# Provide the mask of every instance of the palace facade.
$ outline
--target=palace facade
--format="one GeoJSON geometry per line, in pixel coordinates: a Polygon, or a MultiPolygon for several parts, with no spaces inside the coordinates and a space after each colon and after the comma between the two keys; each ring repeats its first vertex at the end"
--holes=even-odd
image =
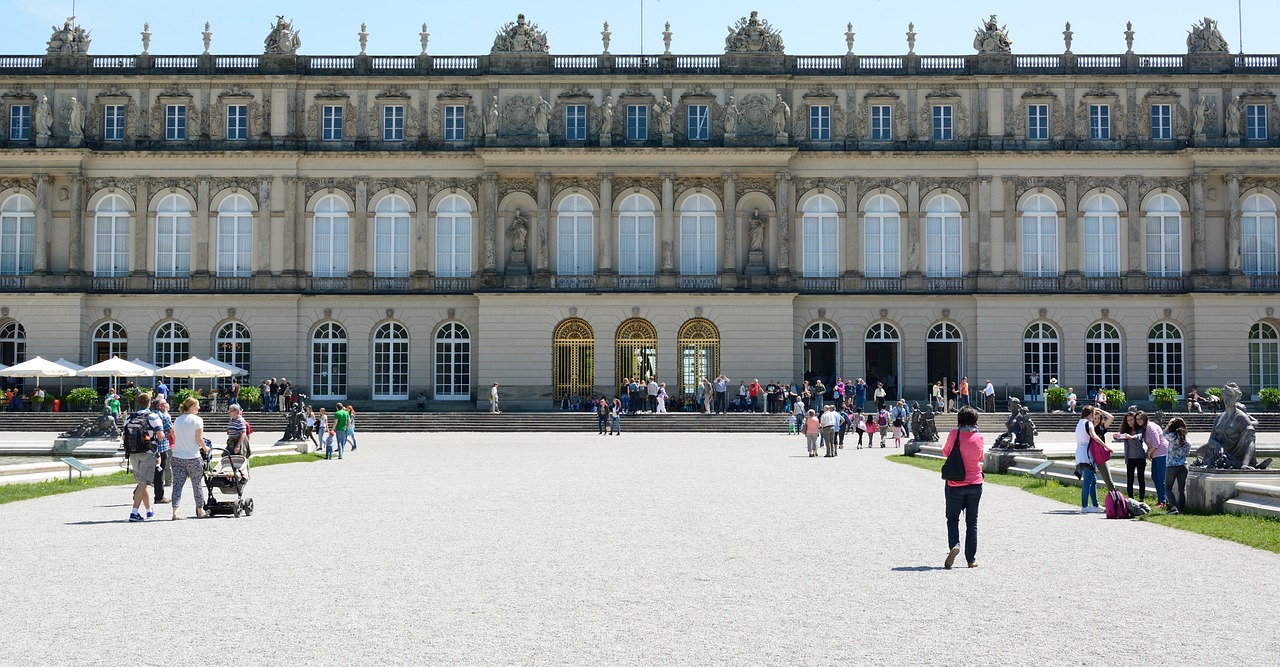
{"type": "Polygon", "coordinates": [[[1143,398],[1154,388],[1239,382],[1250,393],[1280,385],[1276,208],[1280,205],[1280,57],[1230,54],[1213,23],[1197,25],[1181,55],[1073,55],[1016,55],[993,17],[978,34],[973,55],[856,56],[851,28],[843,56],[788,56],[779,33],[753,14],[731,28],[723,55],[671,55],[633,56],[602,54],[552,56],[547,33],[522,18],[502,28],[488,56],[428,55],[402,56],[307,56],[282,18],[259,56],[209,55],[174,55],[89,56],[86,33],[70,23],[53,35],[44,56],[0,56],[0,364],[40,356],[92,363],[116,354],[163,365],[191,354],[216,357],[263,377],[287,377],[318,399],[484,401],[491,382],[501,382],[506,403],[546,409],[566,395],[613,392],[622,378],[653,374],[675,395],[720,371],[737,380],[863,377],[909,397],[923,397],[933,380],[966,376],[1021,397],[1054,377],[1081,395],[1106,386],[1143,398]]]}

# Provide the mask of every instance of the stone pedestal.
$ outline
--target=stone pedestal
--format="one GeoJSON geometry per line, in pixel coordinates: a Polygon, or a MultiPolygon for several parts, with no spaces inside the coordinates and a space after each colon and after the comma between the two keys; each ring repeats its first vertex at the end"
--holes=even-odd
{"type": "Polygon", "coordinates": [[[673,138],[670,134],[662,135],[661,143],[662,147],[673,147],[673,138]]]}
{"type": "Polygon", "coordinates": [[[785,132],[775,134],[775,145],[782,146],[789,144],[789,134],[785,132]]]}
{"type": "Polygon", "coordinates": [[[1243,482],[1273,486],[1280,486],[1280,470],[1247,470],[1213,469],[1190,467],[1188,471],[1187,488],[1187,508],[1190,512],[1199,513],[1215,514],[1224,512],[1224,503],[1237,495],[1236,484],[1243,482]]]}
{"type": "Polygon", "coordinates": [[[751,250],[748,254],[748,260],[744,270],[745,275],[753,276],[768,275],[768,269],[763,260],[763,250],[751,250]]]}
{"type": "Polygon", "coordinates": [[[599,139],[599,145],[602,147],[611,147],[612,143],[612,139],[611,136],[601,136],[599,139]]]}
{"type": "Polygon", "coordinates": [[[1046,458],[1042,449],[998,449],[992,448],[985,451],[983,463],[983,471],[987,473],[996,473],[1005,474],[1011,466],[1015,465],[1014,457],[1046,458]]]}
{"type": "Polygon", "coordinates": [[[726,132],[724,135],[724,146],[733,146],[737,145],[737,137],[736,132],[726,132]]]}
{"type": "Polygon", "coordinates": [[[293,447],[297,452],[305,454],[314,452],[319,450],[310,439],[292,440],[286,440],[282,439],[275,442],[276,447],[293,447]]]}
{"type": "Polygon", "coordinates": [[[526,251],[520,250],[512,250],[506,271],[508,275],[527,275],[530,273],[526,257],[526,251]]]}
{"type": "Polygon", "coordinates": [[[49,146],[49,137],[45,136],[37,136],[35,140],[37,147],[42,148],[49,146]]]}
{"type": "Polygon", "coordinates": [[[55,439],[52,454],[59,456],[94,457],[103,457],[114,456],[120,449],[122,442],[118,439],[111,440],[102,438],[60,438],[55,439]]]}
{"type": "Polygon", "coordinates": [[[542,147],[550,147],[550,142],[549,133],[543,132],[537,134],[537,146],[542,147]]]}
{"type": "Polygon", "coordinates": [[[83,135],[71,135],[68,139],[68,146],[72,148],[77,148],[81,146],[83,139],[83,135]]]}
{"type": "Polygon", "coordinates": [[[484,145],[488,147],[494,147],[498,145],[498,142],[496,132],[487,132],[484,136],[484,145]]]}

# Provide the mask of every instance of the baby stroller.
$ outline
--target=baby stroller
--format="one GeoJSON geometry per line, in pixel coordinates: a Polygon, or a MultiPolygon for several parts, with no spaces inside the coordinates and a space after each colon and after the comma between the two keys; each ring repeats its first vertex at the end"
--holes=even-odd
{"type": "Polygon", "coordinates": [[[208,493],[205,509],[210,517],[222,514],[239,518],[242,513],[247,516],[254,512],[254,499],[244,497],[244,490],[250,478],[248,457],[237,453],[233,454],[227,448],[211,448],[205,468],[205,483],[208,493]],[[214,490],[227,498],[223,500],[215,499],[214,490]],[[214,451],[222,452],[220,460],[213,458],[214,451]],[[229,498],[231,494],[235,495],[234,499],[229,498]]]}

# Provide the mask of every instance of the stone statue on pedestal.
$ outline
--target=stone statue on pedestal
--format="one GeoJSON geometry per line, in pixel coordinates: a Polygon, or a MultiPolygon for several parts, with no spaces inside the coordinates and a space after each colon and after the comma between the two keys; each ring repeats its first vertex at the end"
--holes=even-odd
{"type": "Polygon", "coordinates": [[[1011,42],[1007,33],[1007,26],[999,26],[994,13],[984,24],[982,28],[977,30],[972,46],[980,53],[1011,53],[1011,42]]]}
{"type": "Polygon", "coordinates": [[[529,231],[529,225],[527,217],[523,214],[522,210],[516,209],[512,222],[507,231],[507,236],[511,244],[512,251],[523,254],[527,249],[527,239],[529,231]]]}
{"type": "Polygon", "coordinates": [[[110,409],[104,406],[101,414],[96,417],[87,417],[82,419],[80,424],[74,428],[57,436],[61,438],[89,438],[112,439],[120,437],[120,432],[110,409]]]}
{"type": "Polygon", "coordinates": [[[83,106],[75,97],[71,97],[66,112],[66,123],[69,136],[73,146],[77,146],[83,137],[84,121],[85,110],[83,106]]]}
{"type": "Polygon", "coordinates": [[[1186,42],[1188,53],[1229,53],[1229,47],[1218,27],[1217,22],[1206,16],[1201,23],[1194,24],[1189,32],[1186,42]]]}
{"type": "Polygon", "coordinates": [[[1009,398],[1010,414],[1006,421],[1006,432],[997,437],[992,449],[1033,449],[1035,445],[1034,438],[1038,433],[1027,408],[1016,398],[1009,398]]]}
{"type": "Polygon", "coordinates": [[[935,442],[939,440],[939,436],[935,420],[936,416],[932,402],[927,402],[926,406],[922,411],[917,402],[913,402],[912,409],[912,432],[916,442],[935,442]]]}
{"type": "Polygon", "coordinates": [[[791,113],[790,106],[786,103],[781,94],[778,94],[772,111],[772,115],[775,137],[783,137],[787,136],[787,128],[789,124],[791,113]]]}
{"type": "Polygon", "coordinates": [[[53,32],[47,44],[47,54],[83,55],[88,53],[91,40],[89,32],[74,23],[75,16],[68,18],[62,28],[52,27],[53,32]]]}
{"type": "Polygon", "coordinates": [[[1257,420],[1250,415],[1239,402],[1243,394],[1235,382],[1229,382],[1222,389],[1224,410],[1214,423],[1208,442],[1197,450],[1198,460],[1192,465],[1207,468],[1258,470],[1267,469],[1272,459],[1257,462],[1255,446],[1257,420]]]}
{"type": "Polygon", "coordinates": [[[283,15],[277,15],[277,21],[264,41],[264,54],[275,55],[295,55],[301,44],[299,31],[294,30],[291,22],[286,21],[283,15]]]}
{"type": "Polygon", "coordinates": [[[736,134],[738,120],[740,113],[733,96],[729,96],[724,112],[724,128],[725,134],[730,135],[736,134]]]}
{"type": "Polygon", "coordinates": [[[33,120],[37,138],[47,139],[51,136],[54,119],[47,95],[42,97],[36,108],[33,120]]]}
{"type": "Polygon", "coordinates": [[[763,216],[758,208],[754,209],[749,221],[748,236],[749,241],[747,249],[751,252],[763,252],[765,231],[767,223],[765,216],[763,216]]]}
{"type": "Polygon", "coordinates": [[[299,441],[307,439],[304,434],[305,418],[301,401],[297,401],[292,406],[287,416],[287,425],[282,440],[285,441],[299,441]]]}

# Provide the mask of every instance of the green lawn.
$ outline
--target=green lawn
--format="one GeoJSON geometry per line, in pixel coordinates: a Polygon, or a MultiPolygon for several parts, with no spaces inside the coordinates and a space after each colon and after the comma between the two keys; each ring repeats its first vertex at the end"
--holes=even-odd
{"type": "MultiPolygon", "coordinates": [[[[1280,554],[1280,519],[1230,514],[1214,515],[1170,515],[1162,509],[1153,509],[1152,514],[1137,519],[1231,541],[1280,554]]],[[[983,479],[988,483],[1017,487],[1032,493],[1076,507],[1080,500],[1080,487],[1060,484],[1056,481],[1045,482],[1024,475],[986,474],[983,479]]],[[[893,454],[888,460],[940,473],[943,460],[893,454]]]]}
{"type": "MultiPolygon", "coordinates": [[[[124,470],[110,474],[79,477],[69,480],[63,479],[30,483],[0,484],[0,504],[77,491],[93,488],[112,486],[131,486],[135,484],[132,474],[124,470]]],[[[251,459],[251,468],[290,463],[323,460],[323,456],[316,454],[284,454],[258,457],[251,459]]]]}

